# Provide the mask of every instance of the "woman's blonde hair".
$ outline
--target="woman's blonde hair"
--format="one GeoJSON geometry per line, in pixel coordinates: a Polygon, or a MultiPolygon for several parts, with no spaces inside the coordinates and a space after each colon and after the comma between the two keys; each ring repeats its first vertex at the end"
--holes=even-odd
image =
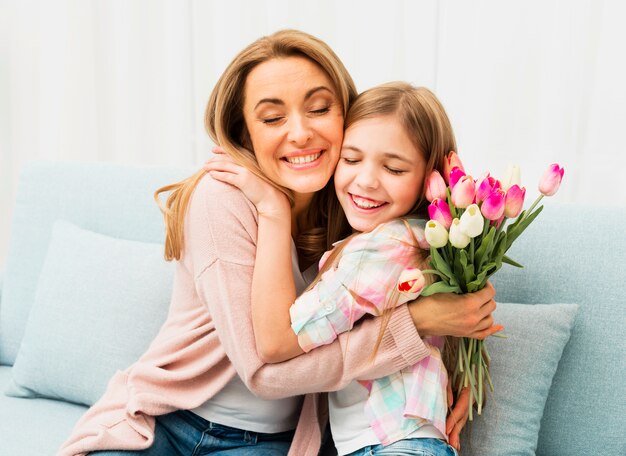
{"type": "MultiPolygon", "coordinates": [[[[327,44],[311,35],[297,30],[283,30],[257,40],[241,51],[228,66],[218,81],[210,96],[205,112],[205,126],[212,140],[238,163],[281,190],[293,201],[292,191],[279,186],[267,178],[260,169],[254,153],[243,115],[244,91],[247,77],[251,70],[261,63],[274,59],[298,56],[307,58],[324,70],[333,83],[345,117],[352,100],[356,97],[356,89],[353,80],[340,60],[327,44]]],[[[314,196],[308,212],[307,229],[302,232],[296,242],[300,255],[310,263],[315,261],[337,240],[345,235],[347,225],[336,198],[333,186],[331,182],[314,196]]],[[[184,217],[191,196],[198,182],[206,174],[203,170],[180,182],[162,187],[155,192],[155,198],[163,211],[166,227],[165,256],[167,260],[180,259],[183,248],[184,217]],[[170,192],[165,204],[160,203],[159,194],[170,192]]]]}
{"type": "MultiPolygon", "coordinates": [[[[424,187],[421,191],[416,203],[406,216],[428,217],[427,208],[429,203],[425,198],[425,185],[428,177],[434,169],[442,173],[445,157],[451,151],[456,151],[456,143],[452,126],[443,106],[433,92],[423,87],[415,87],[405,82],[390,82],[367,90],[360,94],[350,107],[345,123],[345,128],[365,119],[383,116],[394,116],[401,124],[417,149],[426,161],[424,187]]],[[[398,293],[391,293],[390,303],[385,302],[381,328],[375,347],[374,356],[380,345],[387,325],[397,302],[398,293]]],[[[427,252],[420,248],[410,225],[405,223],[412,240],[412,245],[415,249],[415,267],[428,268],[427,259],[427,252]]],[[[337,248],[327,259],[319,275],[339,262],[342,248],[337,248]]],[[[452,347],[445,356],[446,367],[451,368],[456,356],[456,343],[452,340],[446,340],[446,345],[452,347]]],[[[348,242],[344,242],[340,247],[345,246],[348,242]]]]}

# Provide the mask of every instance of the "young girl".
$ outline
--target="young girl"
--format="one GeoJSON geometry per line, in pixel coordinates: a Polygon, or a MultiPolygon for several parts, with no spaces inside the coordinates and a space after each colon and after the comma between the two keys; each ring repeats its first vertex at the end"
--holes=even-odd
{"type": "MultiPolygon", "coordinates": [[[[404,83],[389,83],[366,91],[359,96],[349,110],[340,161],[334,175],[335,191],[354,233],[322,258],[320,273],[311,286],[297,299],[291,273],[289,207],[284,195],[236,165],[217,162],[207,168],[214,177],[240,187],[259,210],[259,230],[253,283],[252,312],[254,331],[260,356],[267,362],[280,362],[331,342],[341,333],[351,329],[355,321],[366,315],[387,315],[387,310],[417,297],[426,282],[418,269],[424,265],[428,246],[424,239],[422,227],[427,205],[424,196],[425,177],[434,169],[441,171],[445,155],[456,148],[453,132],[445,110],[431,91],[404,83]]],[[[426,448],[435,454],[457,454],[446,442],[447,374],[441,355],[443,338],[422,337],[430,352],[421,361],[390,376],[376,379],[362,379],[328,396],[332,435],[340,455],[391,454],[422,454],[426,448]]],[[[268,114],[268,122],[281,122],[282,118],[268,114]]],[[[388,343],[381,332],[376,347],[388,343]]],[[[344,350],[357,350],[348,340],[344,350]]],[[[303,151],[302,161],[308,160],[303,151]]]]}

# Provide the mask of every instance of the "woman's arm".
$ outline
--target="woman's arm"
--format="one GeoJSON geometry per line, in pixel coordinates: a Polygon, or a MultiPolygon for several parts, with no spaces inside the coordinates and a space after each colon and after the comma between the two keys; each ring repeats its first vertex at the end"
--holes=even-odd
{"type": "Polygon", "coordinates": [[[289,308],[296,298],[296,291],[292,268],[291,208],[284,194],[255,175],[245,168],[233,163],[226,157],[220,157],[206,163],[205,168],[212,177],[235,186],[240,189],[255,206],[258,212],[258,233],[251,296],[251,312],[257,352],[263,362],[276,363],[293,358],[303,353],[296,335],[291,328],[289,308]]]}

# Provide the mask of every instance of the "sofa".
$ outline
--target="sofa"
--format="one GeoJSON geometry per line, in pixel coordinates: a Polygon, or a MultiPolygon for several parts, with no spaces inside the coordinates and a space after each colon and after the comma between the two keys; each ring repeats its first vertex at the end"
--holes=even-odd
{"type": "MultiPolygon", "coordinates": [[[[18,187],[7,258],[0,281],[0,456],[53,455],[90,404],[97,400],[114,371],[125,368],[146,349],[166,316],[173,275],[172,265],[162,259],[163,219],[152,196],[155,189],[190,175],[194,169],[125,166],[99,163],[61,162],[32,162],[23,168],[18,187]]],[[[545,200],[545,210],[512,247],[508,255],[525,267],[521,269],[506,265],[492,279],[497,291],[496,320],[505,324],[505,338],[489,338],[494,393],[488,395],[486,407],[480,417],[476,414],[464,433],[462,454],[491,455],[626,455],[626,397],[626,276],[622,264],[626,259],[626,209],[566,204],[545,200]]]]}

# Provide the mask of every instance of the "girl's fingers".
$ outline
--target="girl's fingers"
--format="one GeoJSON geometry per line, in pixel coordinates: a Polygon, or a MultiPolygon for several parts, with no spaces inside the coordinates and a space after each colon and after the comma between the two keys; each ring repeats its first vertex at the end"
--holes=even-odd
{"type": "Polygon", "coordinates": [[[211,177],[217,180],[240,188],[240,182],[237,175],[229,172],[220,171],[216,170],[212,170],[207,172],[211,177]]]}
{"type": "Polygon", "coordinates": [[[464,388],[458,398],[454,407],[450,413],[446,422],[446,431],[448,435],[450,445],[459,451],[460,449],[460,434],[467,421],[469,404],[469,388],[464,388]]]}
{"type": "Polygon", "coordinates": [[[229,172],[234,174],[238,174],[244,169],[241,166],[229,161],[216,159],[216,160],[207,161],[202,167],[207,171],[216,171],[229,172]]]}
{"type": "Polygon", "coordinates": [[[212,148],[212,152],[215,154],[225,154],[225,153],[224,149],[219,146],[216,146],[212,148]]]}

